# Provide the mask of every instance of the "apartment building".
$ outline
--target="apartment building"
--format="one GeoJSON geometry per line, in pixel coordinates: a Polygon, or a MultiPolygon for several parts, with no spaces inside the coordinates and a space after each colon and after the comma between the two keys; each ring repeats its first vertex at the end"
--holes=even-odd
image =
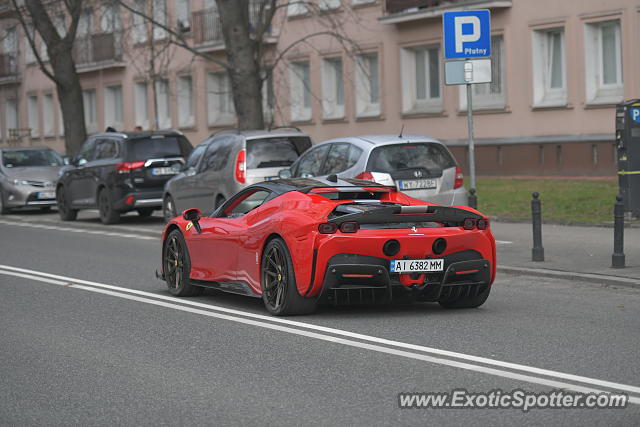
{"type": "MultiPolygon", "coordinates": [[[[492,20],[492,83],[473,86],[477,164],[480,175],[609,175],[615,171],[614,120],[615,103],[640,96],[640,0],[588,0],[559,2],[552,0],[316,0],[313,7],[296,1],[283,8],[274,20],[266,43],[273,56],[284,55],[264,92],[266,118],[277,125],[290,124],[300,127],[318,141],[343,135],[382,133],[422,133],[441,139],[449,145],[463,166],[466,162],[466,100],[464,87],[444,85],[441,13],[449,10],[490,8],[492,20]]],[[[120,129],[176,128],[182,130],[195,145],[216,130],[236,125],[229,80],[220,66],[166,42],[168,35],[158,27],[151,30],[140,17],[130,15],[111,2],[99,2],[83,11],[74,53],[84,92],[85,119],[89,133],[111,126],[120,129]],[[151,86],[149,67],[151,62],[160,76],[151,86]]],[[[0,26],[4,36],[0,44],[0,128],[3,144],[19,140],[24,144],[48,145],[63,152],[63,128],[54,84],[42,74],[7,1],[0,7],[0,26]]],[[[153,17],[182,33],[197,50],[224,57],[224,45],[215,0],[135,0],[132,4],[152,9],[153,17]]],[[[38,52],[47,55],[36,36],[38,52]]],[[[58,17],[58,27],[64,28],[64,16],[58,17]]]]}

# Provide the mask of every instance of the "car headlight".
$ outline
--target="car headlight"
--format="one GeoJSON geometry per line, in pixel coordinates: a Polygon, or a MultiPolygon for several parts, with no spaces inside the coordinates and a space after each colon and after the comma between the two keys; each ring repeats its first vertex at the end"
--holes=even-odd
{"type": "Polygon", "coordinates": [[[31,185],[31,181],[25,180],[16,179],[12,180],[12,182],[14,185],[21,186],[31,185]]]}

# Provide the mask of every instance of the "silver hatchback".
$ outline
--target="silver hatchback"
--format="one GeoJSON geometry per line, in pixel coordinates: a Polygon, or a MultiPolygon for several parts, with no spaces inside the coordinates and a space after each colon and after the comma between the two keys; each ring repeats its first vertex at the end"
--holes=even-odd
{"type": "Polygon", "coordinates": [[[287,128],[269,130],[243,131],[230,130],[218,132],[194,148],[182,171],[166,183],[163,198],[163,212],[166,220],[172,218],[184,210],[190,208],[197,208],[204,212],[211,212],[229,198],[246,186],[266,180],[277,179],[279,170],[290,165],[313,144],[310,137],[296,128],[287,128]]]}
{"type": "Polygon", "coordinates": [[[304,154],[289,168],[280,172],[279,177],[324,177],[335,174],[342,178],[357,178],[371,180],[382,184],[395,185],[400,190],[414,198],[444,205],[468,205],[468,194],[463,185],[463,175],[454,157],[443,143],[425,136],[409,134],[401,136],[395,135],[372,135],[330,139],[318,144],[304,154]]]}

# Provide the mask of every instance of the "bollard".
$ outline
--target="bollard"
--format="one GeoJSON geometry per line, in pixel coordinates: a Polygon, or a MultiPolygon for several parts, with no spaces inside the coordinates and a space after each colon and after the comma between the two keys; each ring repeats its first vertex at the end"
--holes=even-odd
{"type": "Polygon", "coordinates": [[[542,221],[541,212],[541,202],[539,199],[539,192],[532,192],[533,199],[531,203],[532,211],[533,241],[532,256],[532,261],[536,262],[540,262],[544,261],[544,249],[542,245],[541,225],[542,221]]]}
{"type": "Polygon", "coordinates": [[[470,195],[469,194],[468,201],[469,207],[474,208],[472,209],[477,209],[477,199],[476,192],[475,188],[471,188],[469,191],[470,195]]]}
{"type": "Polygon", "coordinates": [[[624,240],[624,215],[625,217],[623,196],[619,193],[616,197],[616,202],[614,208],[614,249],[612,257],[612,268],[625,268],[624,240]]]}

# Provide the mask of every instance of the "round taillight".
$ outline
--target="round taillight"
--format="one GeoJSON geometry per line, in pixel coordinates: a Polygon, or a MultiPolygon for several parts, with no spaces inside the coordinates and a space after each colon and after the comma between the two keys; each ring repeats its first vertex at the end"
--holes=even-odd
{"type": "Polygon", "coordinates": [[[397,254],[399,252],[400,248],[400,244],[397,240],[393,239],[389,239],[383,246],[383,253],[387,256],[393,256],[397,254]]]}
{"type": "Polygon", "coordinates": [[[466,230],[471,230],[475,228],[476,224],[476,220],[471,218],[465,218],[463,224],[463,228],[466,230]]]}
{"type": "Polygon", "coordinates": [[[443,253],[446,249],[447,245],[446,240],[442,238],[437,238],[432,245],[432,252],[437,255],[439,255],[443,253]]]}
{"type": "Polygon", "coordinates": [[[358,231],[359,229],[359,223],[355,222],[345,222],[340,225],[340,231],[344,233],[354,233],[358,231]]]}
{"type": "Polygon", "coordinates": [[[336,232],[338,228],[336,224],[334,223],[323,223],[318,226],[318,231],[322,234],[332,234],[336,232]]]}
{"type": "Polygon", "coordinates": [[[485,219],[480,219],[479,221],[478,219],[477,225],[478,229],[483,230],[487,229],[489,226],[489,220],[485,219]]]}

